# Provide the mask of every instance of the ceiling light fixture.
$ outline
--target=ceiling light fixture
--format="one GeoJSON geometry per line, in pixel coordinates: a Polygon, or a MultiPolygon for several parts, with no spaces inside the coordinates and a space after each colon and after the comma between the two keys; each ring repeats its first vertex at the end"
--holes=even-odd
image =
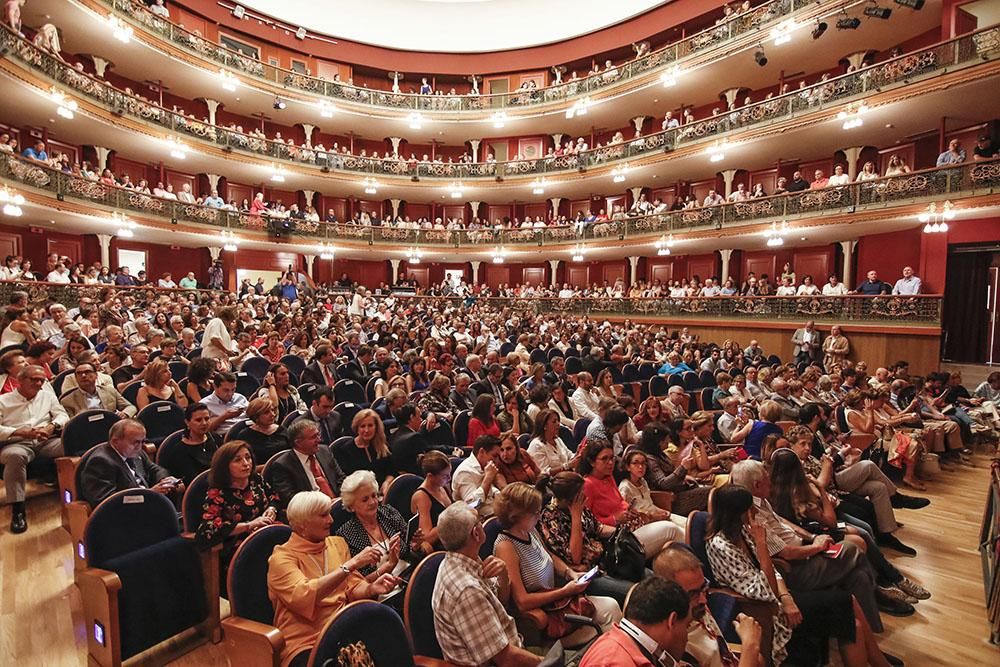
{"type": "Polygon", "coordinates": [[[861,24],[860,18],[854,17],[849,17],[845,15],[844,17],[837,20],[836,24],[837,30],[855,30],[859,28],[861,24]]]}
{"type": "Polygon", "coordinates": [[[333,245],[328,243],[320,243],[317,247],[317,251],[320,259],[327,260],[333,260],[335,256],[335,249],[333,245]]]}
{"type": "Polygon", "coordinates": [[[239,83],[239,81],[235,75],[223,69],[218,70],[221,83],[221,87],[225,90],[231,92],[235,92],[239,83]]]}
{"type": "Polygon", "coordinates": [[[875,0],[872,0],[871,5],[866,7],[863,11],[863,14],[868,17],[883,20],[887,20],[891,17],[892,9],[890,8],[886,8],[879,6],[875,0]]]}
{"type": "Polygon", "coordinates": [[[245,8],[238,4],[233,7],[231,14],[238,19],[243,19],[245,14],[245,8]]]}
{"type": "Polygon", "coordinates": [[[566,110],[565,115],[566,119],[571,119],[577,116],[582,116],[587,114],[591,101],[589,97],[586,97],[575,102],[571,107],[566,110]]]}
{"type": "Polygon", "coordinates": [[[674,244],[674,238],[672,234],[668,236],[664,236],[655,242],[655,246],[657,249],[657,256],[667,256],[671,254],[671,249],[674,244]]]}
{"type": "Polygon", "coordinates": [[[924,224],[923,232],[928,234],[933,233],[946,233],[949,229],[948,221],[953,220],[956,215],[954,207],[950,201],[945,201],[939,210],[937,203],[931,203],[925,212],[921,213],[918,217],[919,221],[924,224]]]}
{"type": "Polygon", "coordinates": [[[775,45],[781,45],[791,41],[791,33],[799,27],[793,19],[790,19],[780,24],[771,30],[770,35],[775,45]]]}
{"type": "Polygon", "coordinates": [[[116,235],[122,238],[133,238],[135,234],[133,230],[137,227],[136,223],[127,218],[125,215],[118,212],[112,212],[112,222],[117,228],[116,235]]]}
{"type": "Polygon", "coordinates": [[[620,183],[626,181],[626,175],[629,170],[629,166],[627,163],[619,167],[614,168],[611,172],[612,176],[613,183],[620,183]]]}
{"type": "Polygon", "coordinates": [[[506,113],[502,111],[498,111],[492,115],[492,119],[493,127],[497,129],[502,129],[505,125],[507,118],[506,113]]]}
{"type": "Polygon", "coordinates": [[[768,59],[762,45],[759,44],[757,49],[754,54],[754,59],[758,66],[763,67],[767,65],[768,59]]]}
{"type": "Polygon", "coordinates": [[[765,232],[767,239],[765,244],[769,247],[781,247],[784,243],[783,236],[787,233],[788,229],[786,221],[782,221],[780,227],[776,222],[772,222],[770,229],[765,232]]]}
{"type": "Polygon", "coordinates": [[[709,156],[710,162],[716,163],[725,159],[725,149],[728,144],[727,140],[723,138],[722,142],[718,142],[710,146],[707,150],[709,156]]]}
{"type": "Polygon", "coordinates": [[[112,30],[114,38],[125,44],[129,43],[134,33],[132,27],[126,24],[117,16],[113,15],[109,15],[108,22],[112,30]]]}
{"type": "Polygon", "coordinates": [[[368,195],[373,195],[377,194],[377,190],[378,184],[374,177],[366,177],[363,182],[364,188],[364,193],[368,195]]]}
{"type": "Polygon", "coordinates": [[[273,103],[273,108],[276,110],[283,110],[287,107],[287,103],[279,97],[276,96],[273,103]]]}
{"type": "Polygon", "coordinates": [[[837,115],[838,120],[843,121],[842,128],[846,130],[854,129],[863,126],[864,122],[861,116],[866,113],[869,109],[863,101],[854,106],[853,104],[848,106],[847,109],[840,111],[837,115]]]}
{"type": "Polygon", "coordinates": [[[287,172],[284,168],[279,167],[273,164],[271,166],[272,173],[270,177],[270,181],[277,183],[284,183],[287,172]]]}
{"type": "Polygon", "coordinates": [[[176,138],[170,135],[166,140],[166,143],[170,151],[170,155],[176,159],[182,160],[186,159],[188,148],[176,138]]]}
{"type": "Polygon", "coordinates": [[[19,217],[24,214],[21,207],[25,202],[25,198],[20,194],[12,190],[5,184],[0,191],[0,201],[3,205],[2,210],[3,214],[12,217],[19,217]]]}
{"type": "Polygon", "coordinates": [[[660,79],[664,87],[671,87],[676,85],[681,72],[679,66],[676,65],[661,74],[660,79]]]}
{"type": "Polygon", "coordinates": [[[506,252],[503,246],[498,246],[494,252],[492,258],[492,262],[495,264],[504,264],[506,257],[506,252]]]}
{"type": "Polygon", "coordinates": [[[407,250],[407,262],[410,264],[420,264],[423,254],[422,250],[416,247],[412,247],[407,250]]]}
{"type": "Polygon", "coordinates": [[[413,112],[408,115],[407,119],[410,129],[414,129],[417,130],[421,129],[423,121],[422,115],[418,112],[413,112]]]}
{"type": "Polygon", "coordinates": [[[577,245],[574,249],[571,257],[572,261],[576,262],[580,262],[584,261],[584,250],[581,245],[577,245]]]}
{"type": "Polygon", "coordinates": [[[909,8],[918,11],[922,9],[925,4],[925,0],[895,0],[895,3],[903,7],[909,8]]]}
{"type": "Polygon", "coordinates": [[[68,120],[72,120],[78,108],[77,102],[71,99],[63,92],[53,87],[50,91],[50,97],[57,105],[57,115],[68,120]]]}
{"type": "Polygon", "coordinates": [[[227,252],[236,252],[240,240],[233,231],[227,229],[220,231],[220,237],[223,244],[223,250],[227,252]]]}
{"type": "Polygon", "coordinates": [[[816,26],[812,29],[811,35],[813,40],[817,40],[825,33],[828,28],[828,23],[817,20],[816,26]]]}
{"type": "Polygon", "coordinates": [[[545,191],[545,182],[542,180],[536,180],[532,185],[532,195],[543,195],[545,191]]]}
{"type": "Polygon", "coordinates": [[[464,190],[464,186],[459,182],[455,182],[449,186],[449,194],[452,199],[460,199],[463,195],[464,190]]]}
{"type": "Polygon", "coordinates": [[[332,118],[337,108],[333,104],[325,100],[319,101],[320,115],[325,118],[332,118]]]}

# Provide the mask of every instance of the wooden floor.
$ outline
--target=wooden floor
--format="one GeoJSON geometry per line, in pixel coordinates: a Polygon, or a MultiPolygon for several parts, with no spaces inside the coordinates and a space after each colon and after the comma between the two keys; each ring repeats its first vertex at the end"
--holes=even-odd
{"type": "MultiPolygon", "coordinates": [[[[883,617],[887,629],[880,639],[883,649],[903,658],[909,667],[1000,665],[1000,648],[988,643],[981,567],[976,546],[986,494],[988,457],[982,454],[976,456],[976,468],[943,473],[930,484],[931,506],[919,511],[898,510],[897,516],[905,525],[897,535],[919,551],[915,558],[890,556],[898,568],[933,592],[932,599],[918,603],[916,615],[906,618],[883,617]]],[[[30,530],[24,535],[9,535],[9,509],[0,510],[0,664],[27,667],[79,667],[87,663],[80,597],[72,582],[72,565],[69,538],[60,525],[58,500],[53,490],[34,484],[29,505],[30,530]]],[[[178,651],[157,651],[136,660],[143,665],[224,665],[228,662],[220,645],[201,645],[173,660],[178,651]]]]}

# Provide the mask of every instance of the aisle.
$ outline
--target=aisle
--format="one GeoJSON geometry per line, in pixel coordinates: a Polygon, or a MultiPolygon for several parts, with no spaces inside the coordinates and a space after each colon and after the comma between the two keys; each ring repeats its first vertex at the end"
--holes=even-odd
{"type": "MultiPolygon", "coordinates": [[[[886,630],[881,641],[884,649],[903,658],[909,667],[1000,665],[1000,648],[989,644],[977,541],[986,492],[988,458],[976,456],[977,468],[942,473],[926,495],[933,504],[919,511],[899,510],[898,517],[905,525],[898,537],[919,551],[917,557],[890,556],[897,567],[932,591],[932,599],[918,603],[916,615],[905,619],[883,615],[886,630]]],[[[30,530],[24,535],[10,535],[7,529],[10,515],[6,507],[0,515],[0,650],[4,663],[30,667],[80,667],[86,664],[86,648],[79,595],[72,583],[69,536],[61,528],[56,493],[34,484],[30,490],[44,495],[30,500],[30,530]]],[[[226,659],[221,644],[201,646],[168,664],[180,666],[226,665],[226,659]]]]}

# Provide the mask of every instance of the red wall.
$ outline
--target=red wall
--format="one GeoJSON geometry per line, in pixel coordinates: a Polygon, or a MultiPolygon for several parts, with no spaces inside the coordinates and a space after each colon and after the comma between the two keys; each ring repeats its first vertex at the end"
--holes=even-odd
{"type": "MultiPolygon", "coordinates": [[[[893,283],[901,274],[902,268],[907,265],[913,266],[914,270],[919,270],[923,234],[919,226],[906,230],[863,237],[858,240],[855,257],[854,267],[855,277],[851,280],[845,277],[844,281],[852,288],[862,281],[869,270],[876,270],[881,280],[893,283]]],[[[939,290],[943,285],[933,287],[939,290]]],[[[944,271],[943,260],[941,270],[944,271]]]]}

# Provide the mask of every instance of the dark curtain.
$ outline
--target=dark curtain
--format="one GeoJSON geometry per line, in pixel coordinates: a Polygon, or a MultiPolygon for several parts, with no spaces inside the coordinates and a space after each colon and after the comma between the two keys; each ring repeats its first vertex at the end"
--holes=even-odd
{"type": "Polygon", "coordinates": [[[948,257],[943,309],[943,344],[942,357],[947,360],[958,362],[983,363],[986,359],[990,313],[987,307],[989,269],[992,259],[992,252],[969,252],[961,253],[951,252],[948,257]]]}

